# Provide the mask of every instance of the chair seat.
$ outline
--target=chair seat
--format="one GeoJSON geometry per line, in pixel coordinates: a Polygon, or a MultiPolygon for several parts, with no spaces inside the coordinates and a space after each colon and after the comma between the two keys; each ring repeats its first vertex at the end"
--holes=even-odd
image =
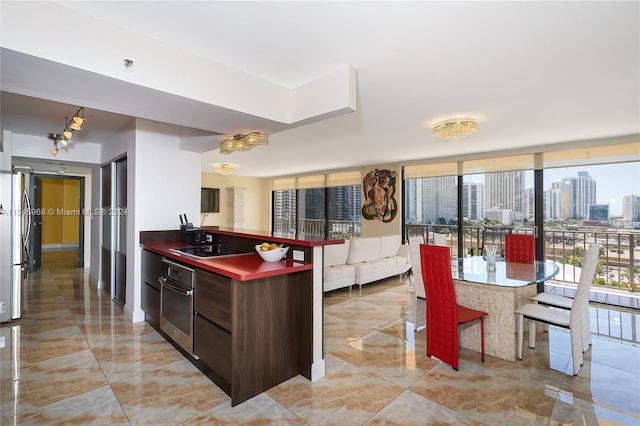
{"type": "Polygon", "coordinates": [[[461,305],[457,305],[457,313],[458,323],[464,323],[478,319],[488,315],[488,313],[481,311],[472,309],[461,305]]]}
{"type": "Polygon", "coordinates": [[[561,311],[549,308],[539,304],[526,304],[515,310],[516,314],[524,315],[524,317],[533,318],[537,320],[567,328],[570,328],[570,314],[564,311],[561,311]]]}
{"type": "Polygon", "coordinates": [[[573,299],[568,297],[562,296],[546,293],[540,293],[535,296],[530,298],[530,300],[535,301],[542,304],[555,306],[566,309],[571,309],[573,303],[573,299]]]}

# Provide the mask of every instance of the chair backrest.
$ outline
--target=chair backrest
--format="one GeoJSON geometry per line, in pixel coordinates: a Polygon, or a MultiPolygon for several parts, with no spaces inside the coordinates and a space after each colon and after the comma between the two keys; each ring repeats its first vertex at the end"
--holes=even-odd
{"type": "Polygon", "coordinates": [[[452,354],[456,360],[458,355],[457,322],[457,307],[452,275],[449,247],[422,244],[420,248],[420,253],[427,306],[427,342],[428,352],[437,357],[443,359],[439,354],[440,347],[446,354],[452,354]]]}
{"type": "MultiPolygon", "coordinates": [[[[587,288],[586,292],[588,293],[588,290],[591,286],[597,267],[597,262],[601,245],[602,244],[596,243],[591,245],[589,249],[584,252],[583,261],[580,277],[578,285],[578,291],[582,288],[586,287],[587,288]]],[[[577,297],[577,291],[576,294],[577,297]]]]}
{"type": "Polygon", "coordinates": [[[582,329],[583,325],[582,321],[588,321],[588,317],[584,318],[584,313],[588,308],[589,301],[588,297],[592,282],[596,271],[599,252],[601,245],[595,242],[589,249],[584,252],[583,263],[580,278],[572,305],[570,316],[570,326],[575,331],[571,333],[571,342],[573,350],[573,363],[574,373],[576,373],[582,363],[582,350],[584,346],[582,329]]]}
{"type": "Polygon", "coordinates": [[[505,237],[505,259],[507,262],[528,263],[533,263],[535,259],[535,239],[533,235],[515,234],[507,234],[505,237]]]}
{"type": "Polygon", "coordinates": [[[424,299],[426,297],[422,275],[422,269],[420,255],[420,245],[424,243],[424,238],[421,236],[409,236],[408,241],[410,252],[411,266],[414,278],[416,296],[424,299]]]}
{"type": "Polygon", "coordinates": [[[433,245],[442,246],[448,246],[447,240],[447,236],[444,234],[433,233],[433,245]]]}

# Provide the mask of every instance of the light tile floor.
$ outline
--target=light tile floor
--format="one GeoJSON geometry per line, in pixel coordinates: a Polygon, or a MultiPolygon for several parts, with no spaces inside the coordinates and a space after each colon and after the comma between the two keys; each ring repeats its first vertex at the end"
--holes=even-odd
{"type": "Polygon", "coordinates": [[[5,344],[0,349],[0,425],[52,425],[71,424],[94,425],[229,425],[250,424],[351,425],[370,424],[403,425],[450,424],[517,425],[640,425],[640,316],[637,311],[592,305],[592,326],[610,336],[594,335],[592,348],[586,353],[585,364],[577,377],[563,373],[571,368],[568,333],[554,328],[545,334],[540,327],[536,350],[525,348],[524,360],[513,363],[490,357],[483,364],[477,352],[462,350],[459,372],[425,354],[425,331],[413,332],[414,309],[412,281],[401,276],[365,286],[361,291],[344,289],[325,294],[324,330],[326,377],[312,384],[300,375],[232,409],[229,398],[146,323],[131,324],[107,295],[90,285],[86,270],[72,268],[77,253],[43,253],[43,268],[29,279],[26,312],[21,320],[1,325],[0,332],[5,344]]]}

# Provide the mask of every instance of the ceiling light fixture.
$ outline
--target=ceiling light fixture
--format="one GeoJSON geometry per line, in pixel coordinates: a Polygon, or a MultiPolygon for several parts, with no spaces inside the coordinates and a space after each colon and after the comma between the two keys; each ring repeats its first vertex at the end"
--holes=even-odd
{"type": "Polygon", "coordinates": [[[61,148],[58,148],[58,142],[62,147],[66,148],[73,135],[74,132],[80,130],[85,119],[84,114],[84,107],[80,107],[71,119],[65,118],[65,126],[61,132],[62,133],[49,133],[48,138],[54,140],[54,147],[50,149],[51,154],[55,156],[59,152],[61,148]]]}
{"type": "Polygon", "coordinates": [[[50,153],[54,156],[56,156],[59,150],[58,146],[57,145],[57,140],[54,140],[54,145],[51,149],[50,147],[50,153]]]}
{"type": "Polygon", "coordinates": [[[268,145],[268,140],[269,136],[267,134],[256,131],[252,131],[244,134],[239,134],[223,139],[220,144],[220,152],[223,154],[229,154],[235,151],[246,151],[258,145],[268,145]]]}
{"type": "Polygon", "coordinates": [[[453,141],[461,139],[472,135],[476,133],[478,128],[478,120],[471,118],[455,118],[438,122],[432,127],[433,136],[444,140],[453,141]]]}
{"type": "Polygon", "coordinates": [[[234,174],[237,168],[237,165],[235,165],[227,163],[214,163],[213,166],[214,170],[219,174],[224,176],[234,174]]]}

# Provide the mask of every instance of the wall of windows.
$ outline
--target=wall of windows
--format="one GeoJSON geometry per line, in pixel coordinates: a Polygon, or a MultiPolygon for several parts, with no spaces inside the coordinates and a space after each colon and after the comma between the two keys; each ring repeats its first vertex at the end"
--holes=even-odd
{"type": "Polygon", "coordinates": [[[636,265],[640,256],[640,157],[640,142],[578,148],[568,150],[430,165],[406,166],[405,171],[405,231],[407,235],[421,235],[431,243],[436,243],[433,236],[443,232],[440,227],[456,222],[456,226],[449,226],[446,243],[451,246],[452,257],[478,255],[485,244],[498,245],[499,253],[504,251],[504,234],[509,233],[523,233],[536,235],[536,257],[552,260],[562,266],[558,280],[576,282],[580,272],[581,256],[591,243],[598,242],[603,245],[596,281],[602,285],[640,290],[640,268],[636,265]],[[458,208],[458,217],[450,212],[458,208]]]}
{"type": "Polygon", "coordinates": [[[272,193],[273,229],[276,233],[300,236],[316,236],[332,238],[347,238],[361,235],[361,188],[359,172],[343,172],[325,175],[308,176],[278,180],[274,181],[274,189],[272,193]]]}

